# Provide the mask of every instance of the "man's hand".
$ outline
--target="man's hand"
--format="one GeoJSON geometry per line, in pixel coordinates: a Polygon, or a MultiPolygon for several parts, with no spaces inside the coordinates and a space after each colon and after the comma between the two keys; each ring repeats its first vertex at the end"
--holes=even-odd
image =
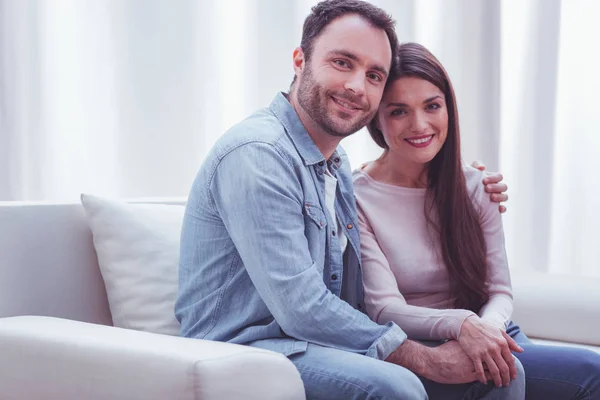
{"type": "Polygon", "coordinates": [[[499,387],[508,385],[512,379],[516,379],[517,372],[514,362],[514,358],[511,351],[523,352],[522,348],[516,344],[513,339],[500,329],[482,320],[477,316],[470,316],[463,323],[458,340],[459,344],[472,361],[480,382],[487,383],[484,364],[493,378],[495,384],[499,387]]]}
{"type": "MultiPolygon", "coordinates": [[[[418,375],[438,383],[447,384],[459,384],[477,381],[477,374],[474,368],[473,362],[470,358],[464,351],[458,342],[451,340],[437,347],[433,348],[428,347],[413,341],[407,340],[392,353],[386,360],[406,368],[418,375]]],[[[489,373],[486,378],[491,379],[489,373]]]]}
{"type": "MultiPolygon", "coordinates": [[[[490,196],[491,200],[499,203],[506,202],[508,199],[508,195],[505,193],[508,189],[507,185],[503,183],[499,183],[504,179],[501,173],[490,173],[486,171],[486,177],[484,178],[482,183],[485,185],[485,191],[492,194],[490,196]]],[[[485,165],[478,161],[474,161],[471,166],[482,171],[485,171],[485,165]]],[[[502,213],[506,212],[506,207],[500,203],[499,207],[499,211],[502,213]]]]}

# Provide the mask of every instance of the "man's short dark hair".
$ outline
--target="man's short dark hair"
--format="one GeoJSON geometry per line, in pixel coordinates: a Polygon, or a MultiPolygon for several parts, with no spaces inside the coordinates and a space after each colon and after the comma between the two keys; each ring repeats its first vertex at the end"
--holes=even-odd
{"type": "MultiPolygon", "coordinates": [[[[392,62],[395,62],[398,44],[398,39],[395,30],[395,20],[386,12],[380,8],[368,2],[359,0],[325,0],[312,7],[311,12],[307,17],[304,22],[300,47],[301,47],[304,53],[307,62],[312,55],[314,43],[322,32],[332,21],[341,16],[348,14],[354,14],[358,15],[364,19],[374,27],[384,30],[389,40],[392,53],[392,62]]],[[[292,86],[296,78],[295,77],[292,86]]]]}

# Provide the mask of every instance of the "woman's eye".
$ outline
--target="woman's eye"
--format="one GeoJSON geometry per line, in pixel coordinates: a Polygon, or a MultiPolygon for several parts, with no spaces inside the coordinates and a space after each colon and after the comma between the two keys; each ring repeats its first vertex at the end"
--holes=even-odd
{"type": "Polygon", "coordinates": [[[440,105],[436,103],[432,103],[427,106],[427,109],[432,110],[436,110],[442,107],[440,105]]]}

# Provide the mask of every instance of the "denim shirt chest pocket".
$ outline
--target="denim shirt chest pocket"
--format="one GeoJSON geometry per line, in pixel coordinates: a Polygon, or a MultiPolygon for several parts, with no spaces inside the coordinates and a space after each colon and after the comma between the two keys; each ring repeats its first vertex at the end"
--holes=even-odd
{"type": "Polygon", "coordinates": [[[304,206],[305,233],[308,243],[309,251],[311,255],[313,262],[315,262],[319,271],[323,274],[325,259],[326,241],[327,221],[324,212],[318,203],[314,201],[305,201],[304,206]]]}

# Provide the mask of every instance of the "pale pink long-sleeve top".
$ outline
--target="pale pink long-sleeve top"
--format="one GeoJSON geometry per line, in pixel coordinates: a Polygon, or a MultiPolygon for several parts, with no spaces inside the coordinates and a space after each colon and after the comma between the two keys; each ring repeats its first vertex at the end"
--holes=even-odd
{"type": "MultiPolygon", "coordinates": [[[[356,170],[353,176],[358,209],[363,269],[365,304],[368,315],[375,321],[382,324],[392,321],[401,327],[411,339],[432,340],[457,339],[463,322],[475,313],[468,310],[453,308],[454,299],[450,292],[449,274],[442,260],[439,240],[428,227],[424,213],[425,189],[406,188],[376,181],[362,170],[356,170]]],[[[486,245],[487,257],[489,300],[480,311],[478,316],[504,330],[512,314],[512,291],[505,247],[501,215],[498,210],[498,204],[491,201],[482,184],[484,173],[466,165],[464,171],[469,194],[479,214],[486,245]]]]}

